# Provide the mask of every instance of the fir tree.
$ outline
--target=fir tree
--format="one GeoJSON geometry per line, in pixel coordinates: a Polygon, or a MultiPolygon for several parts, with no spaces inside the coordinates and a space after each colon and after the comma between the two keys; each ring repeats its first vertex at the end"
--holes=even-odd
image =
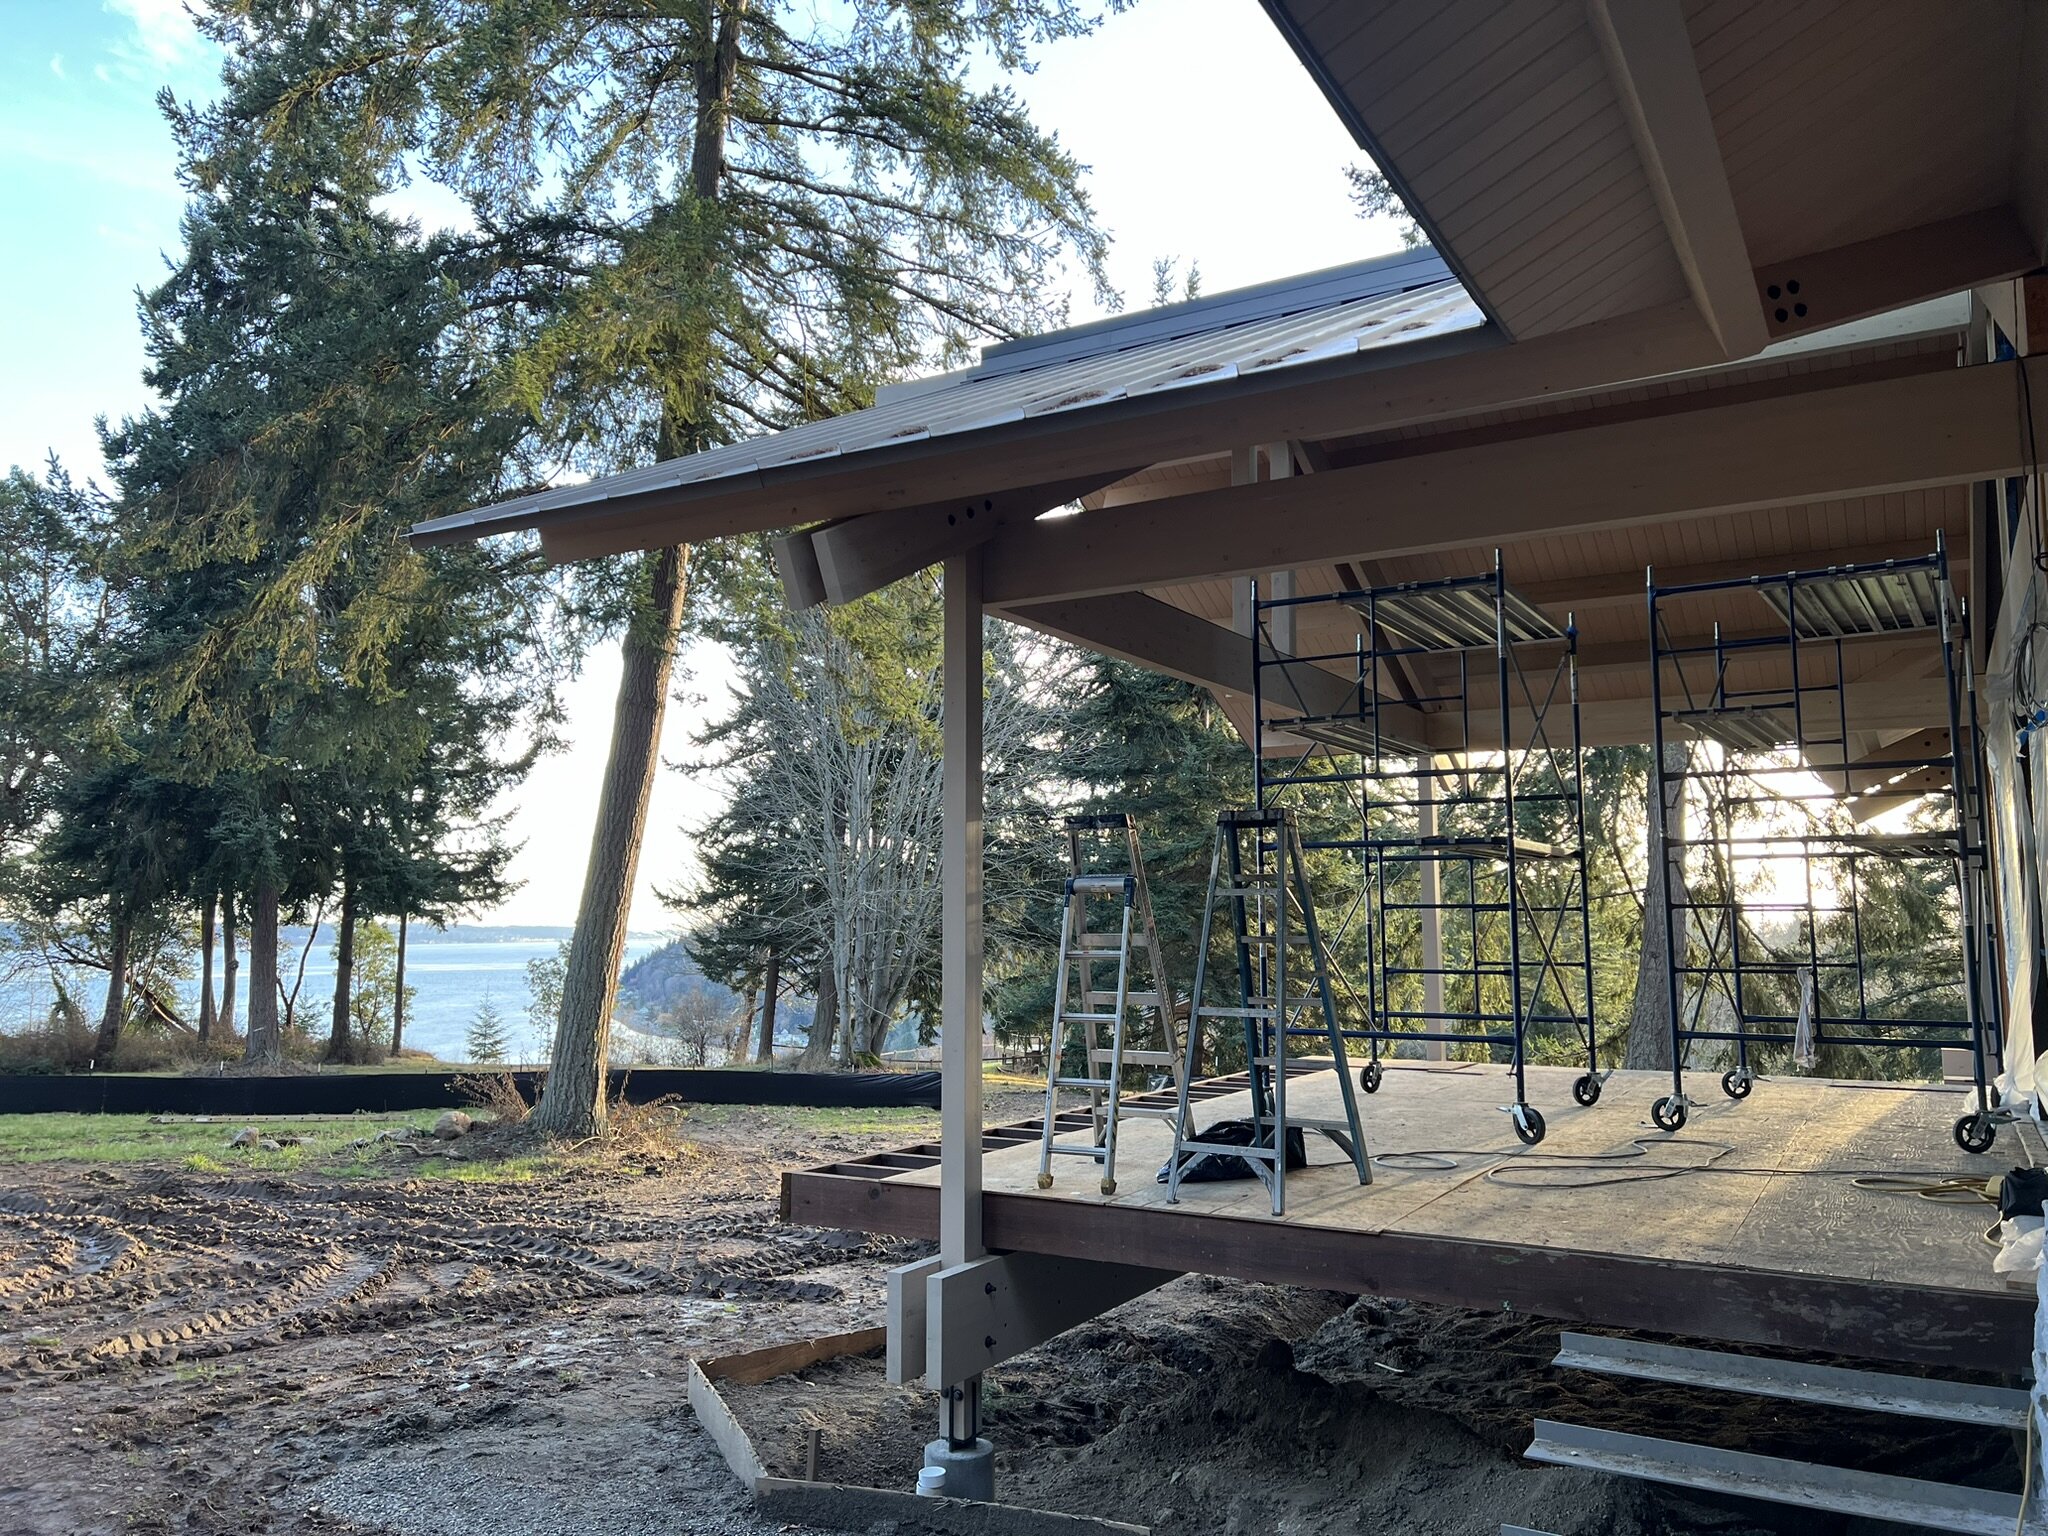
{"type": "Polygon", "coordinates": [[[504,1060],[509,1044],[509,1034],[503,1018],[487,990],[472,1015],[466,1030],[466,1048],[469,1061],[478,1064],[498,1063],[504,1060]]]}
{"type": "MultiPolygon", "coordinates": [[[[1099,276],[1102,247],[1072,161],[1005,90],[974,83],[981,61],[1021,68],[1035,45],[1088,30],[1097,10],[1060,0],[858,6],[825,17],[790,0],[708,0],[672,11],[611,6],[509,7],[500,0],[374,0],[342,12],[280,0],[238,0],[209,26],[269,95],[252,128],[260,137],[295,134],[302,116],[348,118],[355,148],[394,181],[415,163],[465,195],[505,270],[500,313],[530,322],[511,371],[521,395],[565,458],[591,469],[677,454],[868,403],[877,379],[962,354],[975,339],[1038,328],[1048,318],[1043,296],[1070,259],[1099,276]]],[[[602,1120],[606,1038],[684,595],[684,550],[649,553],[605,585],[623,594],[624,673],[540,1125],[559,1134],[588,1134],[602,1120]]]]}
{"type": "MultiPolygon", "coordinates": [[[[504,855],[480,816],[492,793],[524,772],[530,752],[499,753],[497,741],[552,718],[552,661],[532,623],[548,582],[527,554],[469,548],[420,554],[397,537],[412,521],[489,495],[524,427],[486,399],[493,356],[479,346],[466,296],[477,275],[465,250],[376,212],[378,189],[333,122],[304,118],[295,137],[263,140],[240,132],[251,73],[231,64],[223,103],[202,113],[167,104],[194,190],[183,258],[142,306],[157,406],[106,437],[119,492],[109,570],[126,609],[122,688],[134,725],[131,746],[155,774],[192,787],[203,861],[178,882],[194,901],[245,891],[251,923],[249,1058],[274,1061],[281,1048],[275,989],[277,921],[336,891],[346,947],[356,920],[382,909],[426,916],[495,893],[504,855]],[[486,849],[456,858],[457,842],[486,849]]],[[[329,1054],[351,1055],[350,967],[341,966],[329,1054]]]]}

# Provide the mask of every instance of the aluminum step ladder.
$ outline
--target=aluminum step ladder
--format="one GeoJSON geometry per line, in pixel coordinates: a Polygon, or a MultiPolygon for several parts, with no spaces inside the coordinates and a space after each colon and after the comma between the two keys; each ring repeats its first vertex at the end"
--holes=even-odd
{"type": "Polygon", "coordinates": [[[1135,1104],[1122,1097],[1125,1070],[1144,1067],[1166,1079],[1148,1086],[1147,1093],[1182,1084],[1182,1059],[1173,1029],[1174,999],[1159,940],[1135,822],[1127,812],[1070,817],[1066,822],[1070,873],[1063,888],[1061,948],[1049,1053],[1038,1188],[1052,1188],[1054,1156],[1085,1156],[1100,1166],[1100,1193],[1114,1194],[1117,1125],[1123,1117],[1174,1118],[1167,1104],[1135,1104]],[[1063,1088],[1087,1091],[1092,1135],[1087,1145],[1056,1142],[1057,1093],[1063,1088]],[[1078,1043],[1084,1068],[1081,1076],[1062,1076],[1061,1067],[1071,1045],[1078,1043]],[[1096,967],[1116,966],[1114,985],[1099,985],[1106,979],[1096,967]],[[1131,1014],[1135,1011],[1142,1044],[1132,1044],[1131,1014]],[[1143,986],[1134,986],[1134,961],[1142,961],[1143,986]],[[1091,918],[1108,918],[1111,926],[1091,926],[1091,918]]]}
{"type": "Polygon", "coordinates": [[[1186,1172],[1211,1158],[1236,1158],[1246,1162],[1270,1193],[1272,1215],[1284,1215],[1289,1129],[1320,1131],[1350,1157],[1361,1185],[1371,1183],[1371,1168],[1334,1001],[1302,845],[1291,809],[1225,811],[1219,816],[1201,935],[1183,1071],[1175,1116],[1175,1150],[1168,1167],[1168,1203],[1176,1203],[1186,1172]],[[1203,1023],[1210,1020],[1242,1025],[1252,1094],[1255,1142],[1247,1147],[1205,1141],[1193,1121],[1188,1087],[1195,1073],[1203,1023]],[[1290,1117],[1288,1106],[1288,1042],[1309,1037],[1325,1042],[1333,1060],[1344,1116],[1341,1121],[1290,1117]],[[1205,998],[1209,949],[1220,909],[1233,939],[1238,985],[1235,1005],[1212,1005],[1205,998]],[[1297,991],[1296,968],[1307,970],[1307,989],[1297,991]]]}

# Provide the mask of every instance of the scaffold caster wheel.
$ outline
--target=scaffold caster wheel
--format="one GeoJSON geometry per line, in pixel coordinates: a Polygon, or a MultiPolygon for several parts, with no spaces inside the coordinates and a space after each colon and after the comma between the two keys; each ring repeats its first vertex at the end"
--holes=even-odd
{"type": "Polygon", "coordinates": [[[1954,1138],[1958,1146],[1967,1153],[1980,1154],[1988,1152],[1995,1141],[1996,1126],[1989,1115],[1979,1113],[1962,1117],[1955,1122],[1954,1138]]]}
{"type": "Polygon", "coordinates": [[[1680,1131],[1685,1124],[1687,1116],[1685,1101],[1680,1096],[1673,1095],[1660,1098],[1653,1104],[1651,1113],[1653,1122],[1659,1129],[1669,1132],[1680,1131]]]}
{"type": "Polygon", "coordinates": [[[1383,1070],[1379,1062],[1375,1060],[1368,1063],[1360,1072],[1360,1085],[1367,1094],[1375,1093],[1383,1082],[1383,1070]]]}
{"type": "Polygon", "coordinates": [[[1722,1090],[1729,1099],[1738,1101],[1748,1097],[1753,1087],[1754,1079],[1746,1073],[1738,1070],[1732,1070],[1723,1074],[1721,1081],[1722,1090]]]}
{"type": "Polygon", "coordinates": [[[1052,1188],[1054,1180],[1052,1175],[1048,1171],[1037,1175],[1037,1189],[1046,1190],[1052,1188]]]}
{"type": "Polygon", "coordinates": [[[1105,1196],[1115,1195],[1117,1186],[1115,1180],[1106,1178],[1100,1181],[1100,1193],[1105,1196]]]}
{"type": "Polygon", "coordinates": [[[1546,1132],[1546,1125],[1541,1113],[1532,1106],[1518,1103],[1511,1111],[1511,1119],[1518,1139],[1526,1145],[1534,1145],[1542,1141],[1546,1132]]]}
{"type": "Polygon", "coordinates": [[[1574,1081],[1572,1092],[1574,1100],[1581,1106],[1590,1108],[1597,1103],[1601,1095],[1602,1087],[1601,1079],[1594,1072],[1587,1072],[1574,1081]]]}

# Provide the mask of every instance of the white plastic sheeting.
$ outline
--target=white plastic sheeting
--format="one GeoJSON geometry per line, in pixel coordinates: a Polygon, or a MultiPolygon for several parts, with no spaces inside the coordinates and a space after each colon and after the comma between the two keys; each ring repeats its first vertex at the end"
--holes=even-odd
{"type": "MultiPolygon", "coordinates": [[[[2007,610],[1999,616],[2000,639],[1993,649],[1994,667],[1984,675],[1982,719],[2006,996],[2003,1068],[1997,1086],[2007,1106],[2042,1117],[2042,1084],[2048,1077],[2047,1041],[2037,1040],[2034,1025],[2043,934],[2044,859],[2048,859],[2048,732],[2014,724],[2035,717],[2048,691],[2048,649],[2033,643],[2044,595],[2040,580],[2015,581],[2006,594],[2007,610]]],[[[2023,538],[2010,563],[2016,572],[2030,553],[2030,541],[2023,538]]]]}

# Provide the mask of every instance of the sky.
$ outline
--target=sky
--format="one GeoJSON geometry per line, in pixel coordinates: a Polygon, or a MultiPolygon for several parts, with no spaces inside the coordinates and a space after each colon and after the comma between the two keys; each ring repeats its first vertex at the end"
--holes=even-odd
{"type": "MultiPolygon", "coordinates": [[[[179,248],[183,191],[156,95],[166,86],[183,99],[205,98],[214,88],[219,61],[174,0],[4,0],[9,42],[0,59],[0,263],[0,466],[39,467],[52,451],[80,478],[102,474],[94,424],[149,405],[134,299],[179,248]]],[[[1041,125],[1053,129],[1082,164],[1100,222],[1112,237],[1111,278],[1133,310],[1148,304],[1155,259],[1199,263],[1206,294],[1385,253],[1400,246],[1392,221],[1362,222],[1347,201],[1343,168],[1364,158],[1254,0],[1142,0],[1093,34],[1043,51],[1036,72],[1011,82],[1041,125]]],[[[616,651],[593,655],[569,693],[568,750],[544,761],[508,803],[520,890],[480,921],[566,925],[574,917],[618,677],[616,651]]],[[[692,879],[692,830],[717,808],[717,784],[673,766],[658,777],[633,908],[633,927],[654,932],[675,926],[655,892],[692,879]]],[[[693,757],[689,736],[727,696],[720,654],[704,647],[688,652],[664,737],[664,760],[677,765],[693,757]]],[[[1071,295],[1074,321],[1097,314],[1091,294],[1071,295]]],[[[442,217],[446,205],[422,197],[414,213],[442,217]]]]}

